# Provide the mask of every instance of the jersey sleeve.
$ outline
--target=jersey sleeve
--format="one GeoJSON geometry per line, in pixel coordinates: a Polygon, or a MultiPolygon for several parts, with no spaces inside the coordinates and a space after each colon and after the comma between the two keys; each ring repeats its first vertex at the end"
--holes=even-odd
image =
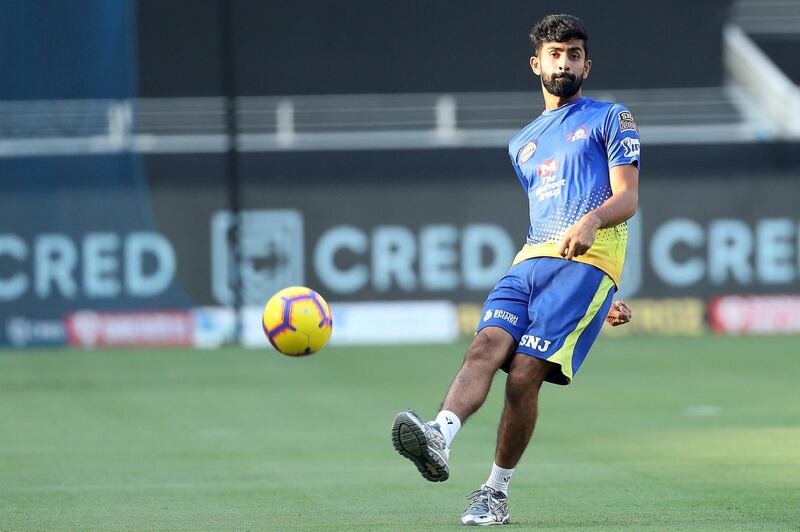
{"type": "Polygon", "coordinates": [[[516,155],[509,150],[509,155],[511,162],[513,168],[524,190],[527,192],[529,184],[527,179],[518,165],[516,161],[516,155]]]}
{"type": "Polygon", "coordinates": [[[640,142],[638,128],[631,112],[622,105],[614,105],[607,120],[606,129],[606,144],[608,163],[609,168],[626,164],[634,164],[641,170],[640,142]]]}

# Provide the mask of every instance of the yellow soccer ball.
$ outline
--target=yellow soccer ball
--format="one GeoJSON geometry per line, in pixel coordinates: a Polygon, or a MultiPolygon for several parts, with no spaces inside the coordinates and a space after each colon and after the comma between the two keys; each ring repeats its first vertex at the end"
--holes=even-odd
{"type": "Polygon", "coordinates": [[[262,317],[262,325],[266,336],[272,346],[283,354],[291,356],[303,356],[317,352],[325,346],[332,332],[332,316],[329,306],[322,296],[310,288],[299,286],[293,286],[281,290],[271,297],[265,306],[262,317]]]}

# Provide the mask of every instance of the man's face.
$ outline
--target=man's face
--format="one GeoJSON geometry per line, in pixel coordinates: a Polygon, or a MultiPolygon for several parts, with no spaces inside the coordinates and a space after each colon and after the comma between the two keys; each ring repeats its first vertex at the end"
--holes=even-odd
{"type": "Polygon", "coordinates": [[[557,97],[568,98],[574,95],[579,91],[583,81],[588,75],[592,63],[586,57],[582,39],[574,39],[567,42],[548,42],[542,45],[538,55],[531,58],[530,63],[533,72],[541,77],[544,88],[551,94],[557,97]]]}

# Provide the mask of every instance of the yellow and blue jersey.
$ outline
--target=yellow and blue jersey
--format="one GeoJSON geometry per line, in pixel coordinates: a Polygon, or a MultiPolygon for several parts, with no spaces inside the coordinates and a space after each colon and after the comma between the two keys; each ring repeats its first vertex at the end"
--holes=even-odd
{"type": "MultiPolygon", "coordinates": [[[[622,105],[582,97],[556,109],[546,111],[516,134],[509,142],[509,153],[513,166],[529,200],[530,224],[526,243],[514,260],[514,264],[533,257],[560,257],[558,249],[567,228],[611,197],[612,193],[609,178],[609,168],[620,165],[634,164],[640,167],[640,144],[638,130],[631,112],[622,105]]],[[[587,253],[572,260],[595,266],[607,274],[618,287],[624,262],[627,239],[627,223],[622,223],[614,227],[598,230],[594,244],[587,253]]]]}

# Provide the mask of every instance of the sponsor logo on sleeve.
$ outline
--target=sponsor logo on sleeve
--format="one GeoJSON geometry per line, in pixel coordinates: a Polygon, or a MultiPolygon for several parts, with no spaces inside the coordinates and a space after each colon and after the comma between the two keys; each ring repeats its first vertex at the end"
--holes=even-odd
{"type": "Polygon", "coordinates": [[[519,155],[519,164],[523,164],[533,156],[535,152],[536,148],[536,142],[530,142],[522,149],[519,155]]]}
{"type": "Polygon", "coordinates": [[[628,137],[622,140],[621,144],[624,149],[624,157],[638,157],[640,154],[640,141],[636,139],[628,137]]]}
{"type": "Polygon", "coordinates": [[[620,130],[621,132],[630,131],[637,131],[637,126],[634,120],[632,113],[626,111],[624,112],[620,112],[618,116],[619,120],[620,130]]]}

